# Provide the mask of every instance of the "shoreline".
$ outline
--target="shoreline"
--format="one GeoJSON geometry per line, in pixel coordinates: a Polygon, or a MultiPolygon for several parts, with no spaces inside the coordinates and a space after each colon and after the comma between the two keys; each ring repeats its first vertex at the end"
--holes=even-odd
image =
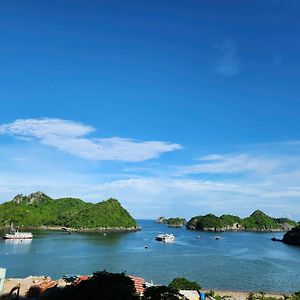
{"type": "MultiPolygon", "coordinates": [[[[33,276],[31,275],[25,278],[9,278],[5,279],[4,284],[4,288],[3,293],[9,293],[12,288],[18,284],[20,284],[21,289],[20,290],[20,296],[25,296],[27,291],[33,284],[46,278],[45,276],[33,276]]],[[[222,297],[226,296],[234,300],[246,300],[248,299],[250,292],[257,296],[261,296],[260,292],[256,291],[249,291],[227,290],[219,289],[214,291],[214,295],[218,295],[222,297]]],[[[265,291],[264,297],[275,297],[273,298],[283,299],[285,295],[292,295],[292,292],[279,292],[265,291]]],[[[58,282],[58,286],[63,287],[67,283],[61,278],[54,280],[58,282]]],[[[210,290],[206,289],[202,289],[205,293],[209,293],[210,290]]]]}
{"type": "MultiPolygon", "coordinates": [[[[78,229],[74,228],[70,228],[62,226],[40,226],[36,227],[19,227],[20,231],[27,230],[48,230],[65,232],[69,232],[90,233],[117,233],[134,232],[142,230],[142,228],[137,226],[138,227],[127,227],[129,228],[123,227],[109,227],[89,228],[82,228],[78,229]]],[[[6,230],[2,226],[1,230],[6,230]]]]}

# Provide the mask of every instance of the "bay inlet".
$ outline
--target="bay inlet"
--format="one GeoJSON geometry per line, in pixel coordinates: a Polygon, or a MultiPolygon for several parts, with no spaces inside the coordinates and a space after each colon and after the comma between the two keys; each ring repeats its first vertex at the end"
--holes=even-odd
{"type": "MultiPolygon", "coordinates": [[[[290,246],[283,243],[275,243],[271,241],[274,233],[240,232],[226,232],[218,233],[219,241],[214,238],[215,234],[211,232],[200,232],[187,230],[183,228],[169,228],[164,224],[158,224],[151,220],[138,220],[138,224],[142,227],[142,231],[123,233],[110,233],[106,235],[99,233],[73,233],[69,235],[64,232],[43,230],[33,231],[34,237],[33,241],[20,242],[0,240],[0,265],[7,269],[7,277],[25,277],[31,275],[44,275],[59,278],[65,274],[91,274],[95,271],[102,270],[113,272],[123,272],[143,277],[148,281],[167,285],[174,277],[181,276],[197,281],[206,289],[250,291],[294,292],[300,289],[300,275],[299,271],[300,259],[300,247],[290,246]],[[156,242],[153,238],[160,233],[173,233],[177,242],[168,244],[156,242]]],[[[275,233],[277,238],[282,238],[283,233],[275,233]]]]}

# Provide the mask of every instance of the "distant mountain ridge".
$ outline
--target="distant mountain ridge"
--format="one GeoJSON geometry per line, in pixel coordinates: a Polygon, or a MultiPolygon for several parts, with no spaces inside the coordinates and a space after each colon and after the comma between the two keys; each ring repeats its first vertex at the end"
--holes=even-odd
{"type": "Polygon", "coordinates": [[[10,201],[0,205],[0,227],[4,227],[12,223],[16,226],[23,227],[29,227],[33,228],[59,226],[85,231],[96,230],[102,230],[123,231],[134,230],[138,229],[136,221],[132,217],[121,205],[118,200],[112,198],[95,204],[86,202],[80,199],[74,198],[65,198],[53,199],[40,191],[26,196],[21,194],[17,195],[10,201]]]}
{"type": "Polygon", "coordinates": [[[186,224],[187,228],[192,230],[213,231],[287,231],[296,226],[297,226],[297,222],[294,221],[287,218],[273,218],[267,215],[259,210],[255,210],[250,216],[243,219],[237,216],[231,215],[223,215],[219,217],[212,214],[208,214],[203,216],[196,216],[190,219],[190,221],[186,224]]]}

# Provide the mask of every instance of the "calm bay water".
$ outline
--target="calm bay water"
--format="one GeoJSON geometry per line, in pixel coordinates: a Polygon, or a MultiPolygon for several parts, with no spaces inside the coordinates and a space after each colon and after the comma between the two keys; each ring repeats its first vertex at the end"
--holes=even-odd
{"type": "MultiPolygon", "coordinates": [[[[190,231],[183,229],[172,229],[163,224],[157,224],[153,221],[145,220],[140,220],[139,224],[143,227],[142,231],[131,233],[101,235],[96,233],[74,233],[70,235],[62,232],[50,231],[34,231],[34,239],[30,242],[16,243],[12,241],[0,240],[0,267],[7,267],[7,277],[24,277],[30,275],[47,275],[57,279],[65,274],[91,274],[95,271],[105,269],[112,272],[124,272],[143,277],[150,282],[168,284],[175,276],[182,276],[200,282],[203,287],[209,289],[219,289],[257,291],[261,290],[272,291],[292,292],[300,290],[300,247],[290,246],[277,242],[272,242],[273,233],[227,232],[218,234],[222,239],[214,240],[215,233],[209,233],[190,231]],[[156,235],[163,232],[175,234],[176,242],[171,244],[160,243],[153,240],[156,235]],[[146,244],[149,249],[144,249],[146,244]],[[201,238],[197,239],[198,234],[201,238]]],[[[281,238],[282,234],[277,232],[276,237],[281,238]]]]}

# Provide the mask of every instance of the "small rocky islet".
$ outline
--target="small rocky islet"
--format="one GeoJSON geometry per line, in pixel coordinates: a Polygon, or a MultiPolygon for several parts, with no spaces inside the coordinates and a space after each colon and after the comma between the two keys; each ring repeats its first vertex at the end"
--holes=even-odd
{"type": "Polygon", "coordinates": [[[170,227],[180,228],[183,227],[186,223],[186,219],[184,218],[176,217],[166,218],[162,216],[156,219],[156,223],[165,224],[169,225],[167,226],[170,227]]]}
{"type": "Polygon", "coordinates": [[[287,244],[300,246],[300,225],[294,228],[293,228],[286,233],[283,237],[282,241],[287,244]]]}

